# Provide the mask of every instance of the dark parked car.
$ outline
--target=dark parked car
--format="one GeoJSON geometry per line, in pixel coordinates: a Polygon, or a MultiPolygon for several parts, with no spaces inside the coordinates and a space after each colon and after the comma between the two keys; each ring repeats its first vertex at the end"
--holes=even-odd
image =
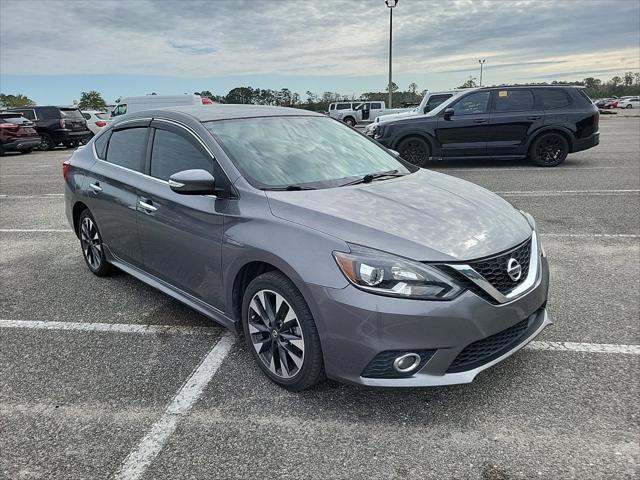
{"type": "Polygon", "coordinates": [[[515,353],[551,323],[547,313],[548,265],[533,218],[491,192],[466,181],[413,166],[343,123],[316,113],[296,109],[237,105],[175,107],[134,113],[112,123],[64,163],[66,213],[89,269],[102,277],[117,267],[242,334],[258,365],[271,380],[290,390],[303,390],[327,377],[370,386],[430,386],[471,382],[477,374],[515,353]]]}
{"type": "Polygon", "coordinates": [[[416,118],[399,119],[377,124],[368,134],[383,145],[399,152],[404,159],[418,166],[425,166],[430,159],[488,158],[507,159],[529,158],[539,166],[550,167],[560,165],[569,154],[596,146],[599,142],[599,112],[582,89],[568,86],[518,86],[505,87],[479,88],[456,95],[441,105],[429,115],[416,118]]]}
{"type": "Polygon", "coordinates": [[[87,127],[86,121],[79,109],[75,107],[36,106],[34,107],[14,108],[10,111],[18,112],[28,119],[34,122],[41,141],[39,147],[42,150],[50,150],[61,144],[69,148],[76,147],[82,142],[88,140],[91,136],[91,132],[87,127]]]}
{"type": "Polygon", "coordinates": [[[40,144],[40,139],[35,129],[34,123],[23,117],[19,113],[7,112],[0,112],[0,157],[6,152],[15,151],[22,153],[29,153],[40,144]]]}

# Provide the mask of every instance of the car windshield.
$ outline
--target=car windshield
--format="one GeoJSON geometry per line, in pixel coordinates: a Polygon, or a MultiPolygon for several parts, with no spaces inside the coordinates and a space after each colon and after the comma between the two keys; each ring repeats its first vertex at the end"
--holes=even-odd
{"type": "Polygon", "coordinates": [[[380,146],[341,123],[327,117],[305,116],[280,116],[251,118],[206,122],[205,125],[218,141],[234,163],[251,184],[259,188],[283,188],[294,185],[321,188],[337,186],[349,180],[372,174],[394,171],[398,174],[405,174],[413,171],[380,146]]]}

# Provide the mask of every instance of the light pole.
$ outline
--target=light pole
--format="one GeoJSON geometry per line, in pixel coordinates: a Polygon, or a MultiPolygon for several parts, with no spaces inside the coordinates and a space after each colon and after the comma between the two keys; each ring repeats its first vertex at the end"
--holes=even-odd
{"type": "Polygon", "coordinates": [[[385,0],[385,5],[389,8],[390,18],[389,16],[390,21],[389,40],[389,76],[388,89],[389,95],[388,108],[392,108],[392,15],[393,9],[397,4],[399,0],[385,0]]]}
{"type": "Polygon", "coordinates": [[[486,60],[487,59],[479,59],[480,67],[480,76],[479,85],[481,88],[482,84],[483,70],[483,66],[486,60]]]}

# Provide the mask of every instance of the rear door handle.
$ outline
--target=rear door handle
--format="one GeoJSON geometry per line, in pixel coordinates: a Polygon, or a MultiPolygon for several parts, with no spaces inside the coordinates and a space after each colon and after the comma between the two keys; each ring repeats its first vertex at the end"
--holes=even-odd
{"type": "Polygon", "coordinates": [[[148,203],[142,200],[139,200],[138,205],[147,212],[153,212],[157,211],[157,207],[154,206],[150,203],[148,203]]]}
{"type": "Polygon", "coordinates": [[[485,119],[476,119],[475,118],[474,123],[487,123],[487,120],[485,119]]]}
{"type": "Polygon", "coordinates": [[[100,186],[99,182],[94,182],[96,183],[92,183],[88,186],[95,192],[100,192],[103,190],[100,186]]]}

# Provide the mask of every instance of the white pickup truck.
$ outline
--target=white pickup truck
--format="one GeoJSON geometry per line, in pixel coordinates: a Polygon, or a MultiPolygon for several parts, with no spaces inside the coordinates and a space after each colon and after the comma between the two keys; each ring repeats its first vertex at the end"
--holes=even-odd
{"type": "Polygon", "coordinates": [[[357,102],[351,102],[351,108],[344,108],[343,103],[350,103],[348,102],[340,102],[341,105],[336,104],[333,110],[330,105],[329,115],[334,118],[338,119],[351,126],[358,124],[365,124],[370,123],[378,116],[410,111],[414,109],[408,108],[387,109],[384,101],[359,101],[357,102]]]}

